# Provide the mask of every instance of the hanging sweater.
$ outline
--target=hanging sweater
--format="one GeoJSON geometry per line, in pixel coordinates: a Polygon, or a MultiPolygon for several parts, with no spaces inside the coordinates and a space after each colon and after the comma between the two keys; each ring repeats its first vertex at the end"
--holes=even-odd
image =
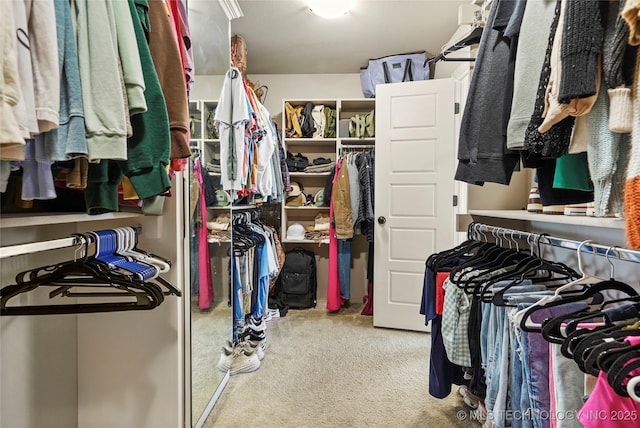
{"type": "MultiPolygon", "coordinates": [[[[591,109],[597,98],[597,91],[593,96],[573,99],[566,103],[560,103],[558,99],[559,88],[561,80],[561,71],[562,67],[561,56],[561,48],[562,36],[564,32],[564,23],[566,16],[566,12],[570,4],[566,1],[562,3],[557,29],[552,48],[550,63],[550,74],[545,99],[545,109],[543,113],[544,119],[538,130],[541,133],[547,132],[552,126],[569,116],[576,117],[586,115],[591,109]]],[[[596,83],[599,85],[600,72],[596,74],[596,83]]],[[[559,156],[563,153],[558,153],[553,156],[559,156]]],[[[564,146],[563,151],[567,149],[564,146]]]]}
{"type": "Polygon", "coordinates": [[[588,131],[589,137],[587,150],[591,177],[594,184],[595,215],[599,217],[615,214],[612,208],[616,204],[612,201],[620,198],[619,190],[613,186],[613,178],[618,166],[620,143],[623,134],[615,134],[610,131],[608,126],[609,110],[609,102],[605,84],[603,83],[597,100],[588,116],[588,131]]]}
{"type": "Polygon", "coordinates": [[[58,54],[55,13],[53,0],[26,0],[25,4],[28,22],[30,52],[32,65],[35,108],[38,125],[38,132],[42,133],[57,128],[59,123],[60,79],[58,65],[58,54]]]}
{"type": "Polygon", "coordinates": [[[14,108],[18,102],[21,96],[20,92],[17,55],[14,40],[15,31],[11,9],[11,4],[2,0],[0,3],[0,56],[0,93],[0,159],[3,159],[2,154],[2,147],[6,145],[24,145],[24,139],[15,116],[14,108]]]}
{"type": "Polygon", "coordinates": [[[603,26],[601,10],[602,5],[609,2],[576,0],[562,0],[567,3],[566,14],[564,18],[564,30],[562,34],[561,55],[562,70],[558,98],[559,103],[569,103],[572,99],[589,97],[596,94],[598,87],[596,80],[598,58],[601,51],[603,36],[603,26]]]}
{"type": "MultiPolygon", "coordinates": [[[[627,242],[630,248],[640,248],[640,49],[637,49],[635,76],[633,88],[634,99],[633,108],[633,123],[630,160],[629,161],[624,191],[624,201],[627,242]]],[[[627,0],[623,9],[622,15],[627,22],[630,28],[629,43],[635,46],[640,45],[640,0],[627,0]]]]}
{"type": "Polygon", "coordinates": [[[140,199],[147,199],[161,194],[170,189],[171,185],[167,172],[167,167],[169,162],[170,140],[168,118],[164,99],[153,64],[141,22],[145,22],[148,8],[145,0],[128,0],[129,7],[132,18],[146,88],[144,95],[147,105],[152,107],[145,112],[131,117],[133,134],[127,141],[128,160],[115,162],[111,161],[95,164],[90,164],[88,185],[84,195],[89,214],[97,214],[117,210],[117,188],[123,174],[128,177],[140,199]]]}
{"type": "Polygon", "coordinates": [[[88,152],[85,129],[80,77],[78,67],[78,61],[75,38],[73,31],[71,11],[67,0],[55,0],[55,7],[58,45],[58,55],[60,74],[60,124],[58,128],[45,133],[45,151],[48,158],[54,161],[68,160],[80,156],[87,156],[88,152]]]}
{"type": "Polygon", "coordinates": [[[513,172],[518,164],[519,155],[506,149],[506,138],[504,134],[503,117],[505,98],[505,81],[509,66],[508,61],[510,52],[508,39],[504,37],[502,31],[493,28],[496,15],[502,2],[493,0],[488,20],[480,41],[476,63],[469,90],[461,124],[458,151],[458,165],[455,178],[457,180],[480,185],[487,181],[503,184],[509,184],[513,172]]]}
{"type": "Polygon", "coordinates": [[[150,0],[148,5],[149,9],[149,28],[145,29],[149,37],[149,47],[153,61],[165,99],[171,133],[171,159],[188,158],[191,154],[188,140],[189,120],[188,99],[180,52],[164,5],[163,0],[150,0]]]}
{"type": "Polygon", "coordinates": [[[133,18],[133,23],[146,90],[144,96],[147,105],[152,107],[142,114],[136,115],[131,118],[133,134],[127,141],[128,158],[126,162],[119,162],[123,172],[130,180],[140,198],[145,199],[165,193],[171,186],[167,172],[170,152],[170,138],[169,122],[165,100],[154,65],[142,23],[147,21],[145,14],[149,9],[146,4],[146,0],[128,0],[130,13],[133,18]]]}
{"type": "Polygon", "coordinates": [[[543,64],[548,41],[546,37],[540,37],[540,34],[548,34],[553,20],[556,1],[552,0],[527,1],[521,26],[514,75],[514,90],[509,121],[507,129],[507,148],[514,150],[524,148],[524,137],[526,128],[533,112],[536,96],[536,86],[530,83],[539,80],[543,64]]]}
{"type": "Polygon", "coordinates": [[[90,161],[102,159],[127,159],[126,141],[127,135],[125,101],[120,76],[122,72],[119,66],[115,30],[112,26],[113,18],[108,18],[112,12],[106,0],[72,0],[72,6],[76,19],[76,33],[83,102],[88,150],[90,161]]]}

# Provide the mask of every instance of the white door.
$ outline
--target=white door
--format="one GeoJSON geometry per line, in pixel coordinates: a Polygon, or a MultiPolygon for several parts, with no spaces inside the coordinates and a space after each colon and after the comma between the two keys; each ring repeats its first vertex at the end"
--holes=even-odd
{"type": "Polygon", "coordinates": [[[454,119],[455,85],[451,78],[424,81],[379,85],[376,90],[375,230],[374,305],[374,326],[427,332],[423,316],[419,312],[421,301],[426,258],[433,253],[453,247],[454,233],[454,214],[453,203],[456,144],[454,119]]]}

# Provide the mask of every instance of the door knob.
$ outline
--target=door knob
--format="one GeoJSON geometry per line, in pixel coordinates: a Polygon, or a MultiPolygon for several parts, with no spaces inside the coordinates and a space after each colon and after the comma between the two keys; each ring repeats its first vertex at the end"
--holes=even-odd
{"type": "Polygon", "coordinates": [[[386,223],[386,218],[383,216],[379,216],[377,220],[380,225],[381,223],[381,225],[386,223]]]}

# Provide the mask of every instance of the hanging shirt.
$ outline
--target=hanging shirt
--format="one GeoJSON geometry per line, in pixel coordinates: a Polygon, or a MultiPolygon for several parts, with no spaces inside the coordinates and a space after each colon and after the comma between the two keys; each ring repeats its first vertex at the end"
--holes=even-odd
{"type": "Polygon", "coordinates": [[[241,75],[238,69],[232,67],[225,75],[222,89],[214,117],[214,121],[218,130],[221,142],[220,148],[221,160],[222,185],[224,190],[238,191],[242,189],[242,165],[245,149],[245,128],[250,118],[247,102],[241,75]]]}

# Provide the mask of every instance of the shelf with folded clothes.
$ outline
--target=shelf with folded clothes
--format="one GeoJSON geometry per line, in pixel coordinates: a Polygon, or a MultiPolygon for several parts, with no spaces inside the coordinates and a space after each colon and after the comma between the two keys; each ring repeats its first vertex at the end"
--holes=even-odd
{"type": "Polygon", "coordinates": [[[341,100],[339,105],[337,135],[344,142],[348,139],[354,141],[368,140],[373,143],[375,136],[375,99],[353,99],[351,100],[341,100]]]}

